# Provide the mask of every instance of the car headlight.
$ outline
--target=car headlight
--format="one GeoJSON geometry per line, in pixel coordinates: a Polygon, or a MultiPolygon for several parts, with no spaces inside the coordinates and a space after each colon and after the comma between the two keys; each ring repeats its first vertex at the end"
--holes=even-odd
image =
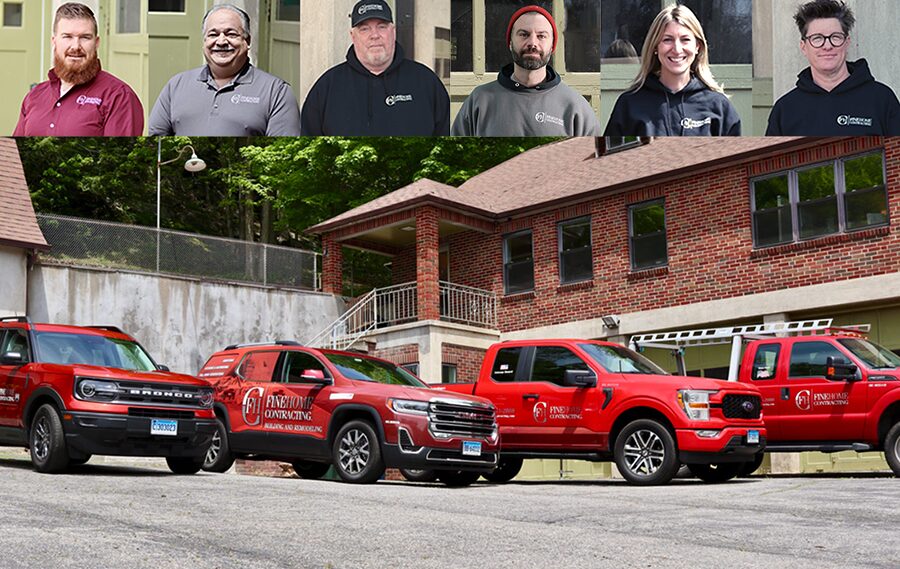
{"type": "Polygon", "coordinates": [[[389,399],[389,406],[393,411],[397,413],[421,415],[427,415],[429,408],[429,403],[424,401],[420,401],[397,399],[389,399]]]}
{"type": "Polygon", "coordinates": [[[79,379],[75,388],[75,397],[82,400],[93,401],[108,402],[113,401],[117,398],[119,391],[118,385],[113,382],[95,379],[85,378],[87,379],[79,379]]]}
{"type": "Polygon", "coordinates": [[[201,407],[206,408],[211,408],[213,404],[214,398],[214,391],[211,389],[201,389],[199,393],[199,402],[201,407]]]}
{"type": "Polygon", "coordinates": [[[709,413],[710,406],[709,397],[717,391],[701,390],[679,390],[677,395],[679,403],[683,408],[689,419],[699,421],[708,421],[710,417],[709,413]]]}

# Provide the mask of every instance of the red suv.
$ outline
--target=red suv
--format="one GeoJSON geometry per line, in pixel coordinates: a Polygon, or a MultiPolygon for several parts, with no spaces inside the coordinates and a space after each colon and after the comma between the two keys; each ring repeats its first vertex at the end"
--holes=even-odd
{"type": "Polygon", "coordinates": [[[211,356],[198,375],[215,385],[215,411],[219,426],[203,469],[224,473],[237,457],[289,461],[302,478],[320,478],[333,465],[338,475],[347,482],[370,483],[382,477],[386,467],[436,470],[440,481],[453,486],[465,486],[496,467],[500,441],[492,403],[481,398],[433,390],[404,369],[390,362],[357,353],[308,348],[292,342],[231,346],[211,356]]]}
{"type": "Polygon", "coordinates": [[[176,374],[157,364],[135,340],[117,328],[109,326],[84,327],[33,323],[25,317],[0,317],[0,444],[29,447],[33,466],[40,472],[64,472],[69,465],[86,463],[93,454],[104,455],[165,457],[171,470],[179,474],[192,474],[199,471],[215,430],[212,407],[213,393],[208,383],[191,376],[176,374]]]}

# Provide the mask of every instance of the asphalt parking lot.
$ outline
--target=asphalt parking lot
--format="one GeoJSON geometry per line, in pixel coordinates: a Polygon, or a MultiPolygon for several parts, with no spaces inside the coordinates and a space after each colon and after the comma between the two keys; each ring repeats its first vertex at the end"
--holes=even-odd
{"type": "Polygon", "coordinates": [[[896,539],[899,517],[900,482],[889,475],[752,478],[714,486],[680,479],[665,487],[636,488],[620,480],[525,482],[451,489],[435,484],[383,482],[363,487],[334,482],[201,473],[194,476],[174,476],[158,461],[126,465],[89,463],[64,476],[35,474],[24,454],[2,453],[0,463],[0,568],[78,567],[83,568],[261,568],[300,567],[307,568],[413,567],[432,568],[613,567],[896,568],[900,563],[900,540],[896,539]]]}

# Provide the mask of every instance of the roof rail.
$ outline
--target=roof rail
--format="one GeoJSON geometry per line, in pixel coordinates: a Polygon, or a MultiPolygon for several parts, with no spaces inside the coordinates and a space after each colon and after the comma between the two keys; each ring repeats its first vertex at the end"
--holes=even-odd
{"type": "Polygon", "coordinates": [[[26,316],[7,316],[3,317],[0,317],[0,322],[20,322],[30,324],[32,324],[31,319],[26,316]]]}
{"type": "Polygon", "coordinates": [[[276,345],[287,346],[303,346],[303,344],[297,341],[291,340],[278,340],[274,341],[253,343],[233,344],[226,347],[225,350],[231,350],[240,348],[262,346],[276,345]]]}
{"type": "Polygon", "coordinates": [[[126,334],[123,330],[115,326],[105,325],[91,325],[86,328],[103,330],[126,334]]]}
{"type": "Polygon", "coordinates": [[[800,335],[846,333],[860,334],[870,331],[870,324],[860,325],[837,328],[832,326],[833,319],[824,319],[784,322],[778,322],[750,325],[644,334],[631,336],[631,344],[641,347],[649,347],[671,349],[693,346],[726,344],[731,342],[734,337],[740,336],[749,340],[775,336],[795,336],[800,335]]]}

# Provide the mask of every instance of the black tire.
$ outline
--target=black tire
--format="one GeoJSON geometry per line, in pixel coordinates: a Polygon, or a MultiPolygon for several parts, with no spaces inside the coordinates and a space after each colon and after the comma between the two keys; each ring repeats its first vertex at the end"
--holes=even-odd
{"type": "Polygon", "coordinates": [[[674,438],[668,429],[657,421],[650,419],[638,419],[626,425],[616,438],[614,450],[615,462],[620,473],[628,482],[637,485],[659,485],[668,483],[676,474],[680,465],[677,455],[677,450],[674,438]]]}
{"type": "Polygon", "coordinates": [[[87,455],[82,457],[76,458],[70,458],[69,464],[72,466],[77,466],[86,464],[90,460],[93,455],[87,455]]]}
{"type": "Polygon", "coordinates": [[[737,477],[744,467],[746,463],[737,462],[735,463],[697,464],[689,464],[687,465],[692,474],[701,480],[707,483],[722,483],[737,477]]]}
{"type": "Polygon", "coordinates": [[[166,457],[166,461],[169,468],[174,474],[181,475],[192,475],[200,471],[203,466],[205,458],[205,455],[200,457],[166,457]]]}
{"type": "Polygon", "coordinates": [[[428,469],[403,469],[399,469],[401,474],[406,480],[414,482],[432,482],[436,481],[438,476],[436,471],[428,469]]]}
{"type": "Polygon", "coordinates": [[[454,470],[442,470],[437,472],[437,479],[448,487],[464,487],[472,485],[481,476],[480,472],[454,470]]]}
{"type": "Polygon", "coordinates": [[[71,462],[67,451],[64,433],[60,416],[55,407],[50,404],[44,404],[37,411],[31,423],[28,439],[32,463],[38,472],[47,473],[60,473],[65,471],[71,462]]]}
{"type": "Polygon", "coordinates": [[[759,469],[764,459],[764,453],[760,452],[751,461],[744,463],[741,469],[738,474],[738,477],[749,477],[759,469]]]}
{"type": "Polygon", "coordinates": [[[299,477],[303,479],[320,479],[326,474],[331,466],[331,463],[323,463],[297,460],[297,461],[292,462],[292,467],[299,477]]]}
{"type": "Polygon", "coordinates": [[[364,484],[374,482],[384,475],[385,467],[382,457],[378,438],[374,429],[370,423],[362,420],[353,420],[344,425],[338,432],[333,444],[332,453],[334,467],[341,479],[347,482],[364,484]]]}
{"type": "Polygon", "coordinates": [[[505,459],[501,458],[496,469],[489,473],[482,473],[481,476],[487,480],[494,483],[504,483],[513,479],[520,471],[523,465],[523,459],[519,458],[511,458],[505,459]]]}
{"type": "Polygon", "coordinates": [[[210,446],[204,458],[202,469],[210,472],[223,473],[229,470],[233,465],[235,458],[230,449],[227,430],[223,422],[218,417],[216,420],[216,430],[212,438],[210,446]]]}
{"type": "Polygon", "coordinates": [[[887,462],[896,476],[900,476],[900,421],[889,430],[885,439],[884,451],[887,462]]]}

